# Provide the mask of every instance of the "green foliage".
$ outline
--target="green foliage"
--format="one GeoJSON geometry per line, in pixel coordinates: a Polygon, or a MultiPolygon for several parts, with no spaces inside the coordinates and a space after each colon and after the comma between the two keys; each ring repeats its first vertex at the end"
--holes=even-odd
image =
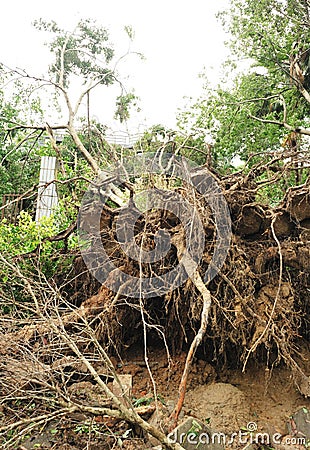
{"type": "MultiPolygon", "coordinates": [[[[11,257],[34,251],[40,244],[41,248],[41,258],[43,249],[47,254],[63,247],[62,241],[56,242],[45,241],[46,239],[55,235],[69,226],[75,220],[77,213],[76,209],[67,202],[61,201],[50,217],[42,217],[39,223],[35,222],[31,214],[26,211],[22,210],[19,215],[16,223],[12,223],[5,219],[0,222],[0,252],[11,257]]],[[[75,247],[75,244],[69,242],[69,247],[75,247]]]]}
{"type": "MultiPolygon", "coordinates": [[[[65,273],[70,269],[73,257],[70,251],[78,246],[77,237],[73,234],[69,237],[68,244],[68,248],[69,252],[63,253],[65,243],[61,241],[52,242],[46,239],[52,237],[67,227],[72,217],[73,212],[69,210],[64,205],[60,205],[55,214],[48,218],[43,217],[38,225],[27,211],[22,211],[19,216],[17,223],[10,223],[5,219],[0,222],[0,254],[10,263],[15,264],[18,262],[19,267],[23,274],[39,284],[43,278],[50,279],[58,273],[65,273]]],[[[29,307],[31,311],[32,300],[29,295],[25,290],[22,282],[7,266],[2,264],[0,271],[0,308],[3,313],[14,315],[21,312],[15,310],[15,302],[20,301],[25,304],[25,308],[22,314],[27,315],[27,309],[26,305],[29,301],[29,307]]]]}
{"type": "Polygon", "coordinates": [[[231,58],[227,63],[227,77],[215,90],[206,82],[203,94],[189,109],[179,115],[179,126],[182,131],[190,132],[193,137],[193,146],[202,151],[207,140],[212,146],[212,166],[223,172],[236,170],[236,160],[247,162],[249,169],[260,161],[267,162],[271,157],[271,151],[279,151],[284,148],[284,143],[289,133],[282,125],[285,120],[295,129],[309,126],[310,104],[300,91],[300,85],[291,78],[292,57],[300,64],[303,80],[303,86],[307,89],[307,79],[310,69],[309,62],[310,58],[309,5],[301,0],[288,1],[276,0],[266,0],[259,2],[252,0],[232,0],[230,9],[220,14],[223,24],[232,35],[231,46],[234,56],[248,60],[248,68],[241,73],[235,70],[236,62],[231,58]],[[234,73],[235,79],[231,80],[234,73]]]}
{"type": "Polygon", "coordinates": [[[256,74],[242,75],[236,82],[232,89],[225,90],[220,88],[214,93],[207,91],[204,97],[194,104],[191,111],[182,117],[180,117],[180,125],[184,128],[187,126],[190,119],[194,119],[194,123],[191,127],[191,131],[196,138],[196,146],[201,147],[204,143],[202,139],[204,132],[208,132],[213,148],[213,164],[217,167],[225,169],[231,166],[233,158],[237,156],[245,160],[248,158],[251,153],[259,151],[259,148],[267,150],[279,144],[279,139],[282,131],[270,126],[263,126],[258,122],[249,118],[249,114],[255,114],[260,105],[250,101],[250,99],[260,98],[263,94],[261,85],[264,77],[256,74]]]}
{"type": "Polygon", "coordinates": [[[59,27],[54,21],[48,22],[41,19],[34,22],[34,25],[37,29],[50,32],[55,36],[49,45],[50,50],[54,56],[55,60],[50,66],[50,73],[55,76],[55,82],[61,86],[68,87],[70,75],[75,75],[81,78],[86,82],[90,79],[96,80],[99,84],[110,85],[115,81],[113,71],[106,66],[99,64],[98,59],[103,60],[106,65],[110,62],[114,55],[114,51],[112,46],[109,42],[109,35],[106,29],[98,25],[90,19],[80,20],[73,32],[69,32],[59,27]]]}
{"type": "MultiPolygon", "coordinates": [[[[29,118],[29,122],[42,113],[40,102],[37,98],[33,98],[28,105],[25,99],[29,94],[26,88],[23,90],[19,84],[15,82],[14,87],[14,95],[12,99],[5,98],[5,91],[0,91],[0,206],[2,206],[3,200],[3,196],[9,194],[21,194],[33,187],[38,181],[40,165],[40,156],[44,154],[49,154],[51,146],[40,147],[43,131],[40,129],[27,131],[22,130],[25,113],[29,118]]],[[[11,82],[11,77],[7,74],[3,74],[3,82],[11,82]]],[[[28,199],[26,203],[29,208],[31,207],[32,199],[28,199]]]]}
{"type": "MultiPolygon", "coordinates": [[[[33,219],[31,215],[26,211],[22,211],[18,217],[17,223],[11,223],[4,219],[0,222],[0,253],[11,259],[17,256],[21,256],[32,252],[39,248],[40,262],[41,268],[45,276],[52,276],[57,268],[58,264],[57,257],[55,258],[54,262],[50,259],[51,255],[56,255],[63,248],[64,244],[62,241],[51,242],[46,239],[51,237],[70,226],[77,212],[72,208],[68,208],[68,205],[60,204],[57,208],[52,216],[48,218],[44,217],[37,224],[33,219]]],[[[68,243],[69,249],[77,247],[77,240],[75,235],[71,235],[68,243]]]]}
{"type": "MultiPolygon", "coordinates": [[[[303,107],[299,108],[295,98],[292,94],[291,90],[279,85],[267,74],[263,75],[251,70],[248,74],[241,74],[232,87],[220,88],[214,91],[207,87],[203,96],[187,111],[179,115],[179,126],[183,131],[188,130],[193,134],[195,147],[202,149],[205,144],[206,135],[212,143],[212,154],[213,166],[221,170],[233,169],[234,158],[238,157],[245,161],[252,155],[257,153],[264,155],[273,150],[280,149],[283,142],[288,133],[284,128],[271,123],[262,123],[254,118],[277,121],[283,120],[283,102],[285,102],[287,110],[290,115],[290,120],[297,125],[306,126],[307,118],[303,107]]],[[[257,158],[251,158],[250,167],[257,162],[257,158]]]]}
{"type": "Polygon", "coordinates": [[[281,71],[286,67],[287,69],[288,58],[293,47],[297,50],[305,46],[308,47],[310,34],[309,27],[309,5],[307,1],[299,0],[265,0],[258,2],[251,0],[232,0],[230,10],[220,14],[226,30],[230,32],[232,36],[230,44],[235,54],[243,57],[248,56],[264,67],[269,67],[275,71],[281,71]]]}
{"type": "MultiPolygon", "coordinates": [[[[32,251],[41,243],[44,238],[49,237],[55,234],[57,228],[54,222],[53,218],[47,218],[43,217],[38,226],[29,213],[25,211],[21,211],[16,224],[10,223],[4,218],[0,223],[0,252],[7,255],[14,256],[32,251]]],[[[50,243],[48,243],[50,247],[50,243]]]]}
{"type": "MultiPolygon", "coordinates": [[[[136,399],[134,402],[134,407],[136,407],[144,405],[149,405],[155,401],[155,398],[152,396],[146,396],[136,399]]],[[[165,405],[165,401],[162,395],[157,395],[157,400],[161,402],[164,406],[165,405]]]]}
{"type": "Polygon", "coordinates": [[[124,28],[125,31],[131,41],[134,39],[135,35],[135,33],[132,26],[128,25],[127,24],[124,28]]]}
{"type": "Polygon", "coordinates": [[[133,93],[129,93],[127,94],[123,94],[117,97],[116,102],[116,109],[115,113],[114,118],[119,120],[122,123],[129,119],[130,115],[130,109],[133,107],[137,107],[137,102],[139,98],[133,93]]]}
{"type": "MultiPolygon", "coordinates": [[[[87,177],[91,175],[88,164],[95,172],[98,158],[104,164],[111,159],[111,152],[102,137],[104,125],[92,123],[88,115],[87,119],[79,119],[83,129],[77,129],[76,121],[80,106],[89,100],[90,92],[99,85],[111,85],[117,81],[115,72],[109,66],[114,56],[113,46],[109,41],[109,34],[106,28],[97,25],[95,21],[88,19],[80,20],[73,31],[68,31],[58,26],[56,22],[39,19],[33,23],[37,29],[49,33],[50,39],[48,46],[53,56],[53,60],[49,67],[50,77],[30,77],[21,69],[10,70],[0,65],[0,76],[5,87],[9,82],[13,89],[13,93],[10,97],[5,91],[0,92],[0,206],[4,195],[13,194],[21,194],[37,184],[39,172],[41,156],[56,156],[62,160],[60,179],[81,177],[87,177]],[[47,135],[44,129],[46,125],[46,112],[50,116],[50,111],[43,111],[38,93],[43,89],[42,84],[55,88],[52,99],[53,105],[61,113],[59,98],[62,97],[67,108],[68,117],[67,125],[60,125],[70,133],[59,146],[59,151],[55,151],[54,145],[45,139],[47,135]],[[77,79],[88,86],[81,87],[80,98],[74,106],[70,99],[69,89],[77,79]],[[93,133],[94,128],[101,132],[93,133]]],[[[122,122],[128,119],[131,107],[136,106],[138,98],[133,92],[117,97],[115,116],[122,122]]],[[[76,195],[70,185],[66,188],[60,187],[61,195],[79,197],[81,184],[76,195]]],[[[131,41],[135,37],[132,27],[126,26],[125,31],[131,41]]],[[[31,207],[32,200],[28,200],[26,207],[31,207]]]]}
{"type": "Polygon", "coordinates": [[[265,84],[264,95],[279,94],[279,90],[283,92],[287,103],[289,116],[297,110],[297,117],[291,118],[294,120],[302,118],[310,113],[310,104],[299,92],[302,84],[308,91],[310,87],[310,51],[309,47],[310,37],[310,7],[309,2],[302,0],[266,0],[259,2],[251,0],[233,0],[229,11],[222,13],[223,22],[232,37],[230,44],[234,55],[238,57],[249,58],[256,68],[264,68],[265,84]],[[296,63],[300,69],[296,73],[296,63]]]}
{"type": "Polygon", "coordinates": [[[100,430],[100,426],[92,421],[90,420],[87,421],[76,425],[76,426],[74,430],[75,433],[80,434],[89,434],[93,432],[98,433],[100,430]]]}

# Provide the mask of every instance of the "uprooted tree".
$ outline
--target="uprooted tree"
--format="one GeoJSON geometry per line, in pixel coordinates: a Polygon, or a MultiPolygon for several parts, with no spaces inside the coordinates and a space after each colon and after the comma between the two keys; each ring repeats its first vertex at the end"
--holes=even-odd
{"type": "MultiPolygon", "coordinates": [[[[130,150],[107,147],[103,134],[95,141],[101,150],[108,148],[116,164],[91,182],[76,224],[81,232],[81,253],[75,245],[75,222],[66,229],[49,229],[36,238],[35,245],[27,251],[5,250],[8,238],[2,229],[1,259],[3,266],[1,338],[2,403],[11,414],[0,429],[8,447],[31,429],[70,412],[82,411],[91,415],[108,415],[135,423],[146,433],[151,433],[169,448],[179,448],[168,442],[166,433],[177,420],[184,398],[188,373],[196,351],[220,371],[224,366],[245,368],[253,359],[265,363],[268,370],[283,362],[291,369],[296,385],[305,396],[310,396],[309,368],[303,355],[308,353],[310,272],[310,192],[308,52],[309,18],[307,1],[236,1],[232,2],[230,29],[233,35],[235,51],[252,58],[255,69],[239,77],[233,87],[221,87],[214,92],[206,87],[207,95],[180,117],[181,131],[174,133],[157,126],[130,150]],[[183,349],[188,353],[180,388],[179,399],[171,416],[161,431],[149,425],[144,418],[151,411],[135,409],[128,397],[126,406],[111,392],[107,381],[119,378],[111,357],[124,355],[127,348],[142,348],[156,399],[156,385],[147,359],[150,345],[165,347],[168,361],[183,349]],[[70,389],[77,364],[82,364],[106,396],[106,404],[100,407],[79,402],[70,389]],[[11,389],[16,397],[28,402],[39,398],[44,406],[42,413],[22,414],[12,404],[11,389]],[[226,239],[219,259],[213,258],[217,245],[226,239]],[[228,213],[232,226],[220,219],[228,213]],[[200,189],[212,179],[211,189],[200,189]],[[235,168],[236,155],[241,159],[239,168],[235,168]],[[12,364],[4,365],[4,359],[9,357],[12,364]],[[9,439],[7,432],[18,430],[9,439]],[[199,166],[189,163],[188,159],[198,162],[199,166]]],[[[95,173],[99,169],[100,155],[86,153],[80,147],[83,137],[76,138],[69,121],[67,128],[75,144],[95,173]]],[[[57,87],[61,81],[57,59],[55,69],[57,87]]],[[[68,36],[61,44],[60,49],[72,44],[68,36]]],[[[66,80],[63,76],[61,93],[66,90],[66,80]]],[[[63,155],[53,146],[55,152],[61,160],[63,155]]]]}
{"type": "MultiPolygon", "coordinates": [[[[230,248],[224,264],[209,284],[205,282],[204,275],[212,261],[216,238],[216,224],[206,198],[185,184],[180,186],[170,178],[168,191],[156,186],[156,181],[147,181],[168,206],[149,210],[140,216],[134,195],[130,204],[120,208],[101,207],[97,194],[88,205],[87,213],[79,218],[83,228],[91,232],[93,227],[98,227],[98,207],[101,212],[99,225],[100,241],[95,239],[88,251],[95,257],[91,273],[106,272],[106,262],[98,250],[98,243],[116,268],[105,273],[104,285],[94,282],[80,255],[73,254],[73,268],[46,279],[40,267],[34,272],[33,265],[39,259],[37,250],[21,256],[1,258],[6,274],[6,286],[1,289],[5,308],[2,315],[4,333],[1,337],[3,403],[11,408],[12,397],[44,402],[45,413],[23,417],[2,427],[3,434],[16,428],[20,430],[6,444],[14,443],[22,434],[26,434],[39,425],[77,411],[95,415],[108,415],[135,423],[165,443],[165,435],[148,425],[134,408],[126,408],[112,395],[106,381],[118,377],[109,355],[124,355],[128,347],[144,348],[146,360],[151,342],[167,347],[168,360],[183,349],[190,349],[180,392],[180,402],[167,425],[166,432],[178,416],[185,393],[187,374],[196,349],[219,370],[224,366],[245,365],[250,358],[266,362],[269,369],[284,361],[292,370],[296,384],[305,395],[309,395],[308,368],[300,357],[308,337],[307,327],[309,276],[309,183],[289,190],[281,205],[273,209],[254,200],[258,187],[251,175],[247,183],[243,173],[217,179],[230,208],[233,225],[230,248]],[[77,366],[82,363],[107,396],[105,408],[79,402],[70,389],[77,366]],[[141,252],[150,253],[156,250],[156,240],[168,232],[171,237],[171,246],[165,257],[152,263],[142,258],[126,255],[119,237],[126,237],[126,232],[116,228],[132,221],[135,216],[135,242],[141,252]],[[202,259],[194,261],[195,251],[200,239],[199,228],[186,235],[182,219],[188,220],[188,215],[170,212],[176,191],[187,200],[202,222],[205,239],[202,259]],[[185,282],[173,290],[165,290],[159,282],[177,267],[185,282]],[[157,276],[150,298],[139,295],[139,282],[157,276]],[[134,295],[125,277],[125,273],[137,279],[134,295]],[[194,256],[186,258],[188,243],[186,237],[191,239],[190,248],[194,256]],[[197,269],[191,267],[198,262],[197,269]]],[[[190,173],[190,178],[209,177],[208,168],[200,168],[198,172],[190,173]]],[[[99,189],[104,193],[106,187],[102,184],[99,189]]]]}

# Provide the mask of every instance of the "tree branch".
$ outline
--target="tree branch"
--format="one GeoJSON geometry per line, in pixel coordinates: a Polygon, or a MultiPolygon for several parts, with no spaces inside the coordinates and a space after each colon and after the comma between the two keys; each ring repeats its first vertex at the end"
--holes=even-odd
{"type": "Polygon", "coordinates": [[[293,131],[297,133],[310,136],[310,129],[301,127],[294,127],[283,121],[280,121],[268,119],[263,119],[256,116],[251,115],[253,114],[248,114],[249,117],[262,123],[273,124],[284,128],[290,131],[293,131]]]}
{"type": "Polygon", "coordinates": [[[184,401],[186,392],[186,387],[190,370],[196,351],[198,347],[201,343],[204,336],[206,332],[209,314],[211,306],[211,296],[210,292],[205,285],[197,269],[192,277],[192,281],[195,286],[202,296],[203,300],[203,307],[201,315],[201,322],[200,327],[195,337],[192,342],[186,358],[185,366],[183,372],[181,381],[179,387],[179,396],[178,401],[170,417],[172,421],[172,429],[177,425],[179,415],[183,406],[184,401]]]}

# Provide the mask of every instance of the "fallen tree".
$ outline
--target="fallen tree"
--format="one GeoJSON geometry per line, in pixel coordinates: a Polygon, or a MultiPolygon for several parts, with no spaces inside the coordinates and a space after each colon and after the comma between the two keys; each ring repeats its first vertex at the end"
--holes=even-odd
{"type": "MultiPolygon", "coordinates": [[[[281,203],[273,208],[256,200],[259,185],[254,178],[240,173],[227,177],[215,176],[228,205],[232,222],[230,245],[222,262],[215,269],[213,278],[206,279],[205,275],[214,262],[212,256],[216,247],[219,223],[205,195],[193,190],[189,182],[178,183],[168,178],[168,190],[163,188],[159,176],[148,181],[167,207],[151,208],[139,213],[132,191],[136,188],[134,182],[129,188],[129,200],[126,206],[114,209],[99,201],[95,190],[86,210],[79,215],[79,228],[92,232],[99,222],[100,244],[115,266],[114,270],[105,271],[105,280],[94,283],[80,254],[75,255],[71,283],[59,276],[51,280],[31,278],[23,273],[15,258],[11,261],[1,255],[2,261],[25,287],[32,302],[21,304],[22,310],[30,312],[30,320],[23,314],[1,314],[1,374],[3,382],[1,396],[3,405],[10,404],[12,388],[15,396],[23,398],[39,397],[50,412],[31,416],[31,428],[60,415],[78,410],[91,414],[100,414],[123,418],[153,435],[169,448],[177,448],[167,441],[166,435],[172,424],[176,422],[182,406],[186,390],[186,381],[195,352],[221,369],[225,366],[245,368],[249,360],[264,361],[270,371],[277,364],[284,363],[290,367],[297,387],[305,396],[309,395],[309,369],[300,357],[303,343],[308,341],[308,301],[310,285],[309,229],[310,215],[309,201],[310,191],[309,177],[303,185],[288,190],[281,203]],[[180,388],[180,396],[174,412],[166,425],[166,433],[152,428],[132,407],[126,408],[115,397],[108,386],[109,378],[117,378],[117,372],[110,358],[116,353],[122,355],[129,347],[137,345],[144,349],[146,365],[149,341],[165,347],[169,358],[184,349],[189,351],[180,388]],[[68,369],[67,358],[74,357],[98,384],[106,397],[107,407],[98,408],[94,405],[76,403],[69,390],[74,368],[68,369]],[[127,273],[139,280],[152,276],[162,277],[179,266],[179,277],[185,276],[184,281],[173,289],[164,290],[162,285],[151,295],[128,295],[129,282],[120,278],[120,274],[127,273]],[[200,226],[191,228],[191,244],[188,248],[186,229],[181,222],[190,220],[181,207],[177,214],[171,212],[175,192],[186,200],[200,218],[205,239],[201,259],[195,260],[195,246],[199,241],[200,226]],[[165,232],[171,236],[171,244],[164,256],[154,260],[132,257],[122,245],[128,237],[129,229],[126,225],[131,221],[134,216],[134,241],[141,252],[161,251],[156,245],[158,236],[163,237],[165,232]]],[[[30,420],[25,417],[15,421],[18,432],[11,440],[5,440],[8,447],[29,430],[30,420]]],[[[87,247],[96,257],[91,273],[103,269],[103,262],[97,254],[98,242],[95,238],[87,247]]],[[[191,179],[205,179],[211,174],[206,166],[188,173],[191,179]]],[[[11,418],[1,429],[4,436],[12,428],[11,418]]],[[[95,185],[102,195],[103,186],[95,185]]],[[[35,253],[26,258],[37,258],[35,253]]]]}

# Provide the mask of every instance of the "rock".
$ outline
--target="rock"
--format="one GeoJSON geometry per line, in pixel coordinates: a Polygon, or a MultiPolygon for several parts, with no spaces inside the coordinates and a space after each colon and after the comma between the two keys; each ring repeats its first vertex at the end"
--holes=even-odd
{"type": "Polygon", "coordinates": [[[169,438],[171,442],[175,443],[179,443],[186,450],[193,450],[199,448],[199,450],[224,450],[225,437],[223,433],[216,432],[207,425],[197,419],[193,417],[188,417],[177,427],[169,434],[169,438]]]}
{"type": "Polygon", "coordinates": [[[281,442],[273,445],[276,450],[301,450],[306,448],[309,442],[310,438],[310,413],[307,408],[302,408],[291,416],[289,421],[287,425],[288,427],[289,434],[282,437],[281,442]]]}
{"type": "MultiPolygon", "coordinates": [[[[156,428],[157,428],[165,434],[167,434],[167,428],[166,423],[168,415],[168,410],[165,406],[160,403],[158,403],[158,408],[154,412],[148,421],[149,424],[156,428]]],[[[159,442],[158,440],[149,434],[148,435],[148,440],[150,445],[154,446],[158,446],[159,442]]]]}
{"type": "Polygon", "coordinates": [[[124,375],[118,375],[118,378],[119,382],[115,379],[113,382],[113,388],[112,388],[114,395],[118,397],[121,402],[126,406],[130,406],[129,403],[126,398],[131,399],[132,391],[132,376],[128,374],[124,375]]]}
{"type": "Polygon", "coordinates": [[[290,435],[303,438],[307,441],[310,440],[310,411],[306,408],[301,408],[301,409],[291,416],[290,420],[288,423],[288,428],[290,435]]]}

